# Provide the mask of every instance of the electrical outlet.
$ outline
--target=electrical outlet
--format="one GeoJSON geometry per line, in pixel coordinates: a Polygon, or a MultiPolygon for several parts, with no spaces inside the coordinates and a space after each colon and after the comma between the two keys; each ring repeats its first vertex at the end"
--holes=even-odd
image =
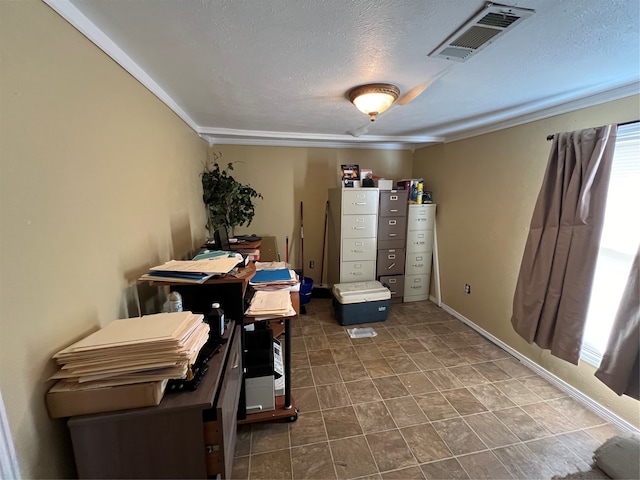
{"type": "Polygon", "coordinates": [[[312,259],[309,263],[309,268],[313,269],[315,265],[315,263],[312,259]]]}
{"type": "Polygon", "coordinates": [[[465,284],[464,289],[466,294],[470,294],[471,292],[471,285],[469,284],[465,284]]]}

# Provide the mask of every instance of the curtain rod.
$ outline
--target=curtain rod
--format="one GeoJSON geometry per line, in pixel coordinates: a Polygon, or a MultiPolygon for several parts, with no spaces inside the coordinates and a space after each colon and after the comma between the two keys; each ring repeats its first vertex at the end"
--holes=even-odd
{"type": "MultiPolygon", "coordinates": [[[[621,126],[622,126],[640,122],[640,120],[635,120],[626,122],[619,123],[616,125],[621,126]]],[[[554,139],[554,134],[550,134],[552,135],[548,135],[546,138],[547,141],[550,141],[554,139]]]]}

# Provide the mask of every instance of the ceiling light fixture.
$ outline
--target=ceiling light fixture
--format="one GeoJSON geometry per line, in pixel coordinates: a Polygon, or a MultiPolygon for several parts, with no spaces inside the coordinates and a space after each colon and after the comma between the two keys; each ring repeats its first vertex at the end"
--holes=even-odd
{"type": "Polygon", "coordinates": [[[371,122],[375,121],[377,115],[385,111],[398,99],[400,92],[399,88],[395,85],[383,83],[377,83],[358,86],[351,89],[348,93],[349,100],[362,112],[370,116],[371,122]]]}

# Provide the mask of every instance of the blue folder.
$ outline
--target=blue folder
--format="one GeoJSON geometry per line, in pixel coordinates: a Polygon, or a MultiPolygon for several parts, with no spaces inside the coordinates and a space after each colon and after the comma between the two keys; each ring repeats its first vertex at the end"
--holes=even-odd
{"type": "Polygon", "coordinates": [[[276,270],[258,270],[255,274],[251,280],[251,283],[267,283],[281,281],[291,280],[291,275],[288,269],[280,269],[276,270]]]}

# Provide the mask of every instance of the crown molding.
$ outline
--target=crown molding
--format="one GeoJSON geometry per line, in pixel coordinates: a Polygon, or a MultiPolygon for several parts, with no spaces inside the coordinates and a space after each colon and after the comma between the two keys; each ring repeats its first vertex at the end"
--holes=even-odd
{"type": "Polygon", "coordinates": [[[68,0],[42,0],[46,4],[67,21],[129,73],[164,103],[190,127],[197,132],[199,127],[182,108],[135,62],[115,43],[68,0]]]}
{"type": "Polygon", "coordinates": [[[456,132],[449,134],[444,134],[444,143],[448,143],[540,120],[562,114],[639,94],[640,94],[640,81],[636,80],[625,84],[611,87],[606,90],[585,90],[551,98],[517,107],[495,114],[486,115],[468,122],[460,122],[454,127],[456,132]]]}

